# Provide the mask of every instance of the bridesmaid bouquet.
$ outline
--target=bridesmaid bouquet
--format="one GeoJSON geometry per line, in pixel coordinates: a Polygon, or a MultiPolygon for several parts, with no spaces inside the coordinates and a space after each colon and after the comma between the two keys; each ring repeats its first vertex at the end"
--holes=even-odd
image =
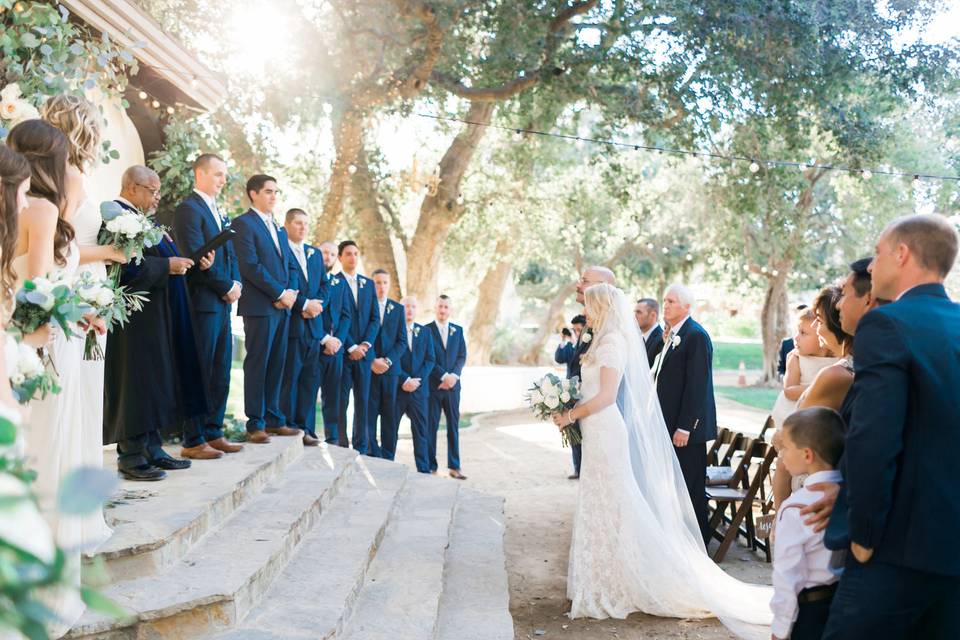
{"type": "MultiPolygon", "coordinates": [[[[549,419],[553,414],[562,413],[574,407],[576,403],[581,397],[579,379],[575,377],[568,379],[561,378],[553,373],[548,373],[540,381],[535,381],[526,395],[526,399],[535,416],[542,420],[549,419]]],[[[562,430],[561,434],[564,446],[579,444],[582,438],[578,425],[569,425],[562,430]]]]}
{"type": "MultiPolygon", "coordinates": [[[[101,216],[104,221],[98,236],[98,243],[105,246],[111,245],[122,251],[129,261],[141,262],[144,249],[152,247],[160,243],[163,239],[165,231],[163,227],[158,226],[147,216],[141,213],[128,211],[115,201],[104,201],[100,207],[101,216]]],[[[121,269],[120,265],[111,265],[109,269],[112,280],[118,284],[121,269]]]]}
{"type": "Polygon", "coordinates": [[[23,334],[32,333],[45,324],[56,322],[67,337],[78,337],[74,330],[76,324],[82,320],[84,315],[90,312],[91,308],[66,281],[39,277],[24,282],[21,289],[15,294],[16,305],[11,321],[12,325],[23,334]]]}
{"type": "MultiPolygon", "coordinates": [[[[148,297],[142,294],[129,292],[126,287],[120,286],[110,278],[98,280],[90,272],[83,272],[75,282],[75,288],[81,299],[97,313],[98,317],[104,320],[109,332],[115,326],[124,326],[129,320],[131,314],[141,310],[148,297]]],[[[90,329],[85,336],[84,360],[101,360],[105,357],[96,336],[95,330],[90,329]]]]}
{"type": "Polygon", "coordinates": [[[46,368],[36,349],[27,344],[19,342],[12,334],[6,334],[6,361],[9,379],[14,397],[21,404],[27,404],[39,395],[40,399],[44,398],[50,393],[60,393],[57,376],[46,368]]]}

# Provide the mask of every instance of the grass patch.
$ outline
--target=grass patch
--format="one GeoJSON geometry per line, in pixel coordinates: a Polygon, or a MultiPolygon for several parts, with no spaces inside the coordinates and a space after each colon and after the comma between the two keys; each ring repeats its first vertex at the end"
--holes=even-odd
{"type": "Polygon", "coordinates": [[[739,363],[743,361],[747,369],[763,369],[763,353],[761,344],[753,343],[743,343],[713,342],[714,356],[713,366],[714,370],[728,369],[739,369],[739,363]]]}
{"type": "Polygon", "coordinates": [[[757,409],[768,411],[772,410],[774,404],[779,393],[779,389],[760,387],[717,386],[715,389],[716,394],[720,396],[757,409]]]}

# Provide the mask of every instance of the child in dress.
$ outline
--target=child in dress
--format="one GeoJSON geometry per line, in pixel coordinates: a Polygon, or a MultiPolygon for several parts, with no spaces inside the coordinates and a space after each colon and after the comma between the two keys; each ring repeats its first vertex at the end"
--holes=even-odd
{"type": "MultiPolygon", "coordinates": [[[[773,572],[772,579],[774,590],[771,606],[774,617],[771,629],[772,638],[796,640],[819,640],[824,631],[843,560],[843,552],[832,552],[823,546],[823,532],[818,533],[805,523],[800,513],[803,508],[821,498],[822,494],[801,487],[787,498],[778,511],[775,527],[776,543],[773,550],[773,572]]],[[[806,480],[811,484],[826,482],[839,483],[842,479],[840,472],[835,469],[844,447],[844,423],[838,412],[824,407],[814,407],[795,412],[786,419],[780,437],[779,462],[794,476],[809,474],[806,480]]]]}

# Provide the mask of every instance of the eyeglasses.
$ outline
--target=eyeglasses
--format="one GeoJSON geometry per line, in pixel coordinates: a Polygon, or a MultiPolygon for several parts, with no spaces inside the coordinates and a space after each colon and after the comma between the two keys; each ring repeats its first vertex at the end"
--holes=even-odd
{"type": "Polygon", "coordinates": [[[578,280],[578,284],[586,286],[586,285],[590,285],[599,284],[600,282],[601,281],[596,281],[588,280],[582,277],[578,280]]]}
{"type": "Polygon", "coordinates": [[[161,187],[155,188],[155,189],[147,185],[137,183],[136,186],[140,187],[148,191],[153,197],[157,197],[161,192],[161,187]]]}

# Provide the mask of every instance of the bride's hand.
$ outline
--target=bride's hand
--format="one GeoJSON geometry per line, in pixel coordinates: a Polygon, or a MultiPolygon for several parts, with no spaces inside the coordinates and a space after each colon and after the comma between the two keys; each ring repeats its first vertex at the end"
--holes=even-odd
{"type": "Polygon", "coordinates": [[[53,329],[51,323],[46,323],[31,333],[23,336],[23,342],[37,349],[40,349],[48,345],[53,339],[53,329]]]}
{"type": "Polygon", "coordinates": [[[114,246],[108,246],[107,251],[106,260],[118,264],[126,264],[129,260],[124,251],[114,246]]]}
{"type": "Polygon", "coordinates": [[[563,415],[559,413],[552,414],[552,419],[554,423],[558,428],[558,429],[562,429],[567,426],[567,422],[563,415]]]}

